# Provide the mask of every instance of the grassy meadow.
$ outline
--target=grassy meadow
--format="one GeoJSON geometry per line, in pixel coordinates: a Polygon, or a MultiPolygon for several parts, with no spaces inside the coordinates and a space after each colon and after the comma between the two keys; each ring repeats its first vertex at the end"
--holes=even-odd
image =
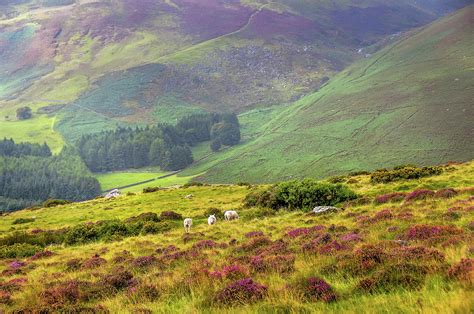
{"type": "Polygon", "coordinates": [[[263,190],[265,186],[212,185],[170,188],[151,193],[133,193],[110,200],[100,199],[54,207],[20,211],[3,216],[0,221],[0,254],[6,254],[5,246],[14,241],[39,245],[39,251],[32,257],[5,257],[0,260],[0,308],[7,312],[20,311],[105,311],[125,313],[145,312],[164,313],[190,312],[197,313],[268,313],[272,312],[299,313],[470,313],[474,309],[473,262],[473,213],[474,162],[445,166],[442,174],[422,179],[396,181],[384,184],[371,184],[369,175],[358,175],[338,179],[358,194],[358,199],[342,205],[345,211],[316,216],[302,211],[292,211],[242,206],[247,193],[263,190]],[[236,209],[240,215],[240,220],[223,221],[222,211],[236,209]],[[43,247],[41,243],[50,236],[50,241],[60,234],[66,234],[64,242],[43,247]],[[185,233],[181,223],[186,216],[194,219],[191,233],[185,233]],[[92,231],[109,225],[104,238],[94,240],[92,231]],[[139,235],[129,236],[121,228],[143,227],[139,235]],[[207,215],[213,212],[217,213],[217,223],[211,227],[207,223],[207,215]],[[402,198],[392,199],[390,194],[404,193],[402,198]],[[438,193],[419,192],[427,189],[438,193]]]}

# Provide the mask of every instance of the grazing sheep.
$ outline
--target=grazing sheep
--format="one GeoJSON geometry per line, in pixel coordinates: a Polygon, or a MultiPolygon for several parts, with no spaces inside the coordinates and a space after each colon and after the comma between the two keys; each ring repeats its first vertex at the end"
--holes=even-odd
{"type": "Polygon", "coordinates": [[[188,194],[190,195],[186,195],[185,198],[186,199],[192,199],[194,197],[193,194],[188,194]]]}
{"type": "Polygon", "coordinates": [[[225,220],[230,220],[239,219],[239,216],[237,212],[235,211],[226,211],[224,214],[225,220]]]}
{"type": "Polygon", "coordinates": [[[217,220],[215,216],[216,215],[210,215],[208,218],[208,224],[211,225],[215,224],[217,220]]]}
{"type": "Polygon", "coordinates": [[[185,232],[188,233],[189,233],[190,230],[192,225],[192,220],[191,218],[187,218],[184,220],[184,224],[185,232]]]}

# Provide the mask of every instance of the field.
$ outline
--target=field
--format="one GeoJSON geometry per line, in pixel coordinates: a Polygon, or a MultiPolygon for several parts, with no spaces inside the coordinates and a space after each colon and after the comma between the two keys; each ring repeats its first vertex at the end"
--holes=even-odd
{"type": "MultiPolygon", "coordinates": [[[[32,120],[16,121],[0,121],[0,133],[2,137],[12,138],[17,142],[23,142],[42,143],[46,142],[54,153],[59,153],[64,144],[64,140],[60,133],[54,131],[55,118],[51,118],[44,115],[36,117],[32,120]]],[[[0,120],[4,120],[4,117],[0,115],[0,120]]]]}
{"type": "Polygon", "coordinates": [[[103,191],[109,190],[115,188],[129,185],[134,183],[148,180],[152,179],[157,178],[166,174],[165,172],[154,172],[151,168],[150,171],[142,172],[138,168],[136,172],[129,171],[125,172],[117,172],[96,174],[95,176],[98,180],[100,184],[103,191]]]}
{"type": "MultiPolygon", "coordinates": [[[[5,216],[0,220],[1,243],[23,242],[43,244],[62,234],[47,232],[61,229],[66,233],[65,243],[48,245],[33,257],[3,258],[0,263],[3,278],[0,282],[0,307],[7,312],[22,310],[135,312],[138,308],[143,312],[171,313],[182,312],[215,313],[273,312],[277,309],[284,312],[365,313],[421,312],[468,313],[474,309],[472,227],[473,213],[474,162],[446,166],[442,174],[422,179],[397,181],[385,184],[372,184],[368,175],[347,176],[343,181],[359,195],[359,200],[344,204],[345,211],[318,216],[299,211],[276,210],[242,206],[244,197],[250,192],[261,190],[264,186],[209,186],[167,189],[151,193],[122,196],[111,200],[100,199],[62,206],[19,211],[5,216]],[[170,210],[185,217],[193,217],[193,226],[190,233],[184,234],[181,217],[173,221],[173,215],[152,216],[170,210]],[[241,216],[238,221],[223,221],[221,212],[236,208],[241,216]],[[139,236],[126,235],[122,229],[148,225],[139,236]],[[207,214],[212,211],[218,212],[217,225],[207,226],[207,214]],[[390,201],[387,193],[404,192],[404,197],[390,201]],[[95,240],[92,230],[101,229],[104,237],[95,240]],[[90,232],[68,237],[69,230],[90,232]],[[420,192],[426,189],[438,192],[420,192]]],[[[5,246],[0,246],[0,254],[6,254],[5,246]]]]}

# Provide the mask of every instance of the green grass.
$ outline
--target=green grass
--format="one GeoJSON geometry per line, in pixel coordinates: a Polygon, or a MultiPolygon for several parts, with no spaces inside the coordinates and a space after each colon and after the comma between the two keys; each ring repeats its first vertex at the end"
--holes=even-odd
{"type": "MultiPolygon", "coordinates": [[[[474,216],[467,208],[473,205],[471,191],[465,191],[450,199],[433,198],[409,203],[347,205],[344,212],[321,216],[309,216],[301,212],[278,211],[273,212],[255,208],[242,208],[242,200],[249,191],[248,187],[211,185],[202,187],[174,188],[151,193],[124,196],[111,200],[100,199],[50,208],[20,211],[4,216],[0,221],[0,231],[4,236],[20,230],[67,228],[81,223],[115,219],[123,220],[147,212],[159,213],[168,209],[194,219],[191,234],[185,235],[180,221],[173,223],[170,231],[158,233],[71,246],[59,245],[47,247],[56,255],[38,260],[22,259],[28,263],[21,274],[4,278],[27,278],[29,282],[13,292],[12,304],[1,304],[0,308],[6,312],[51,307],[42,292],[50,287],[71,280],[87,281],[92,288],[103,276],[118,273],[121,268],[129,270],[138,281],[138,286],[149,285],[157,288],[160,294],[147,300],[144,296],[133,298],[129,289],[97,295],[90,301],[69,304],[67,309],[101,305],[111,312],[130,312],[138,308],[164,313],[192,312],[197,313],[272,313],[278,310],[289,312],[342,313],[469,313],[474,308],[472,282],[448,278],[445,271],[463,258],[474,258],[469,248],[472,237],[468,227],[474,216]],[[356,292],[358,281],[373,273],[358,275],[343,269],[325,272],[327,266],[338,267],[340,261],[351,261],[352,256],[364,245],[372,244],[388,252],[396,252],[400,245],[393,241],[409,227],[417,224],[452,225],[462,230],[464,236],[448,235],[446,239],[455,241],[448,245],[428,240],[410,240],[406,247],[422,246],[442,252],[444,256],[441,269],[434,267],[425,260],[405,260],[401,258],[397,263],[412,263],[432,267],[419,289],[402,288],[394,284],[391,291],[371,293],[356,292]],[[249,276],[268,287],[268,295],[261,301],[251,304],[222,307],[212,301],[214,296],[232,280],[209,278],[196,270],[214,271],[236,263],[247,267],[243,259],[235,260],[250,254],[236,250],[239,246],[250,241],[245,233],[260,230],[273,241],[281,240],[287,244],[291,253],[277,252],[277,254],[291,254],[295,256],[294,270],[283,274],[272,268],[264,273],[250,271],[249,276]],[[343,234],[356,232],[363,238],[361,243],[346,244],[349,248],[330,255],[302,253],[301,245],[313,239],[304,237],[292,239],[286,235],[290,229],[323,225],[333,240],[343,234]],[[333,287],[338,296],[337,302],[305,301],[291,285],[294,281],[310,276],[322,277],[333,287]],[[233,246],[199,250],[197,255],[169,264],[155,250],[172,244],[185,251],[201,240],[212,240],[219,243],[227,243],[232,239],[239,241],[233,246]],[[219,214],[217,225],[207,226],[205,211],[213,206],[221,211],[237,208],[241,218],[237,221],[225,222],[219,214]],[[66,270],[66,262],[74,258],[88,259],[98,253],[107,263],[95,269],[66,270]],[[131,261],[114,261],[114,257],[126,250],[135,257],[154,255],[162,261],[143,269],[135,267],[131,261]],[[394,215],[411,213],[409,220],[396,217],[367,224],[360,223],[365,216],[373,217],[388,207],[394,215]],[[458,219],[446,221],[445,214],[451,207],[457,207],[458,219]],[[17,219],[34,218],[34,222],[17,225],[11,224],[17,219]],[[345,227],[345,231],[330,231],[330,225],[345,227]],[[396,227],[395,232],[387,232],[388,227],[396,227]],[[191,200],[184,196],[193,194],[191,200]]],[[[411,181],[371,185],[368,176],[355,177],[359,182],[349,185],[362,196],[370,197],[410,185],[410,190],[425,186],[447,186],[461,189],[474,186],[474,161],[461,165],[455,165],[438,176],[411,181]]],[[[7,269],[11,259],[0,264],[0,271],[7,269]]],[[[65,306],[60,298],[56,306],[65,306]]]]}
{"type": "Polygon", "coordinates": [[[10,119],[5,121],[3,116],[0,117],[0,131],[1,137],[13,138],[17,142],[48,143],[53,153],[59,153],[64,144],[64,141],[60,133],[59,133],[54,130],[54,126],[56,119],[55,117],[50,117],[42,115],[35,115],[32,119],[20,121],[16,120],[11,121],[10,119]]]}
{"type": "MultiPolygon", "coordinates": [[[[368,170],[405,163],[425,164],[437,164],[451,160],[470,160],[474,149],[470,118],[473,114],[470,94],[466,92],[474,82],[474,59],[470,57],[468,52],[474,49],[468,18],[469,8],[438,21],[423,29],[407,35],[397,42],[372,56],[355,64],[339,74],[320,90],[271,115],[256,120],[260,122],[260,127],[253,127],[254,123],[249,123],[250,129],[243,124],[244,134],[256,134],[240,145],[197,164],[194,173],[208,171],[202,179],[209,182],[233,182],[238,181],[269,182],[297,177],[322,177],[355,170],[368,170]]],[[[185,173],[193,173],[192,168],[185,173]]]]}
{"type": "Polygon", "coordinates": [[[139,192],[143,190],[144,188],[149,187],[169,187],[182,185],[189,182],[190,181],[195,177],[193,176],[187,176],[173,175],[168,177],[156,180],[143,184],[127,188],[122,190],[124,192],[139,192]]]}
{"type": "Polygon", "coordinates": [[[152,168],[150,171],[142,172],[138,169],[137,172],[128,171],[120,172],[116,172],[100,174],[96,174],[95,176],[98,180],[101,186],[102,190],[108,190],[119,187],[159,177],[166,174],[166,172],[162,172],[157,168],[154,172],[152,168]]]}

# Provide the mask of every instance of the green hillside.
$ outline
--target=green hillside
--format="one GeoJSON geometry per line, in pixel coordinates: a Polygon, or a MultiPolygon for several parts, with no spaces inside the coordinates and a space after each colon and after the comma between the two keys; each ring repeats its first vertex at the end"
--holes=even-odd
{"type": "Polygon", "coordinates": [[[474,166],[472,162],[442,167],[443,173],[431,177],[380,184],[371,183],[368,175],[352,176],[346,185],[358,194],[359,199],[337,206],[344,206],[345,210],[321,215],[314,215],[304,211],[243,206],[246,195],[263,190],[265,186],[209,186],[168,189],[146,194],[128,194],[112,200],[100,199],[54,207],[23,210],[2,216],[0,222],[0,312],[16,312],[209,313],[273,313],[277,310],[286,313],[470,313],[473,309],[473,204],[474,166]],[[222,212],[237,208],[240,220],[224,221],[222,212]],[[183,219],[190,216],[194,221],[190,234],[183,231],[183,219]],[[217,213],[217,224],[210,226],[206,223],[209,213],[217,213]]]}
{"type": "Polygon", "coordinates": [[[307,96],[288,107],[274,110],[270,113],[255,112],[255,119],[244,115],[243,124],[245,143],[224,153],[208,158],[185,174],[207,172],[201,179],[214,182],[233,182],[237,181],[266,182],[304,176],[321,177],[356,170],[368,170],[405,163],[426,164],[435,164],[453,160],[470,160],[474,153],[474,131],[472,121],[474,115],[472,103],[474,80],[474,36],[472,30],[472,15],[474,8],[472,6],[435,22],[423,29],[406,34],[398,41],[367,59],[361,60],[333,78],[319,91],[307,96]]]}
{"type": "Polygon", "coordinates": [[[442,14],[465,5],[468,1],[363,0],[356,3],[348,1],[306,1],[280,0],[271,2],[256,0],[227,1],[163,0],[156,1],[54,0],[10,0],[0,2],[0,134],[42,143],[46,139],[57,152],[65,140],[72,141],[82,134],[94,132],[124,124],[171,122],[187,114],[207,110],[244,112],[254,108],[290,103],[315,90],[328,78],[365,54],[359,52],[392,34],[426,24],[442,14]],[[31,106],[34,119],[18,122],[14,112],[20,106],[31,106]]]}

